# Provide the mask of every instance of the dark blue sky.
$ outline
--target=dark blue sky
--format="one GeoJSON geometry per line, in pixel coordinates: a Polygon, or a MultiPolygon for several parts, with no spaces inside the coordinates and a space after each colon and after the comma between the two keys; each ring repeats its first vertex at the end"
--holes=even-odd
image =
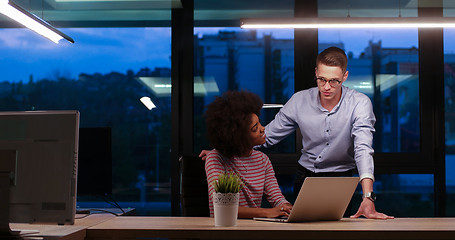
{"type": "MultiPolygon", "coordinates": [[[[171,37],[171,28],[75,28],[73,29],[59,29],[76,40],[74,45],[64,41],[56,44],[27,29],[0,29],[0,64],[1,68],[0,81],[21,81],[28,82],[29,77],[32,73],[35,80],[46,78],[54,79],[62,76],[74,79],[81,73],[91,74],[97,72],[105,74],[114,71],[124,73],[130,69],[136,72],[141,68],[146,66],[150,68],[159,67],[170,67],[171,37]]],[[[382,47],[409,47],[418,45],[417,29],[383,30],[343,30],[319,30],[320,42],[327,42],[331,43],[344,42],[347,51],[352,51],[356,57],[364,50],[370,40],[377,42],[382,39],[382,47]]],[[[277,38],[293,38],[293,30],[274,30],[273,36],[277,38]]],[[[215,34],[223,28],[195,28],[195,34],[215,34]]],[[[446,52],[454,52],[455,46],[449,40],[446,44],[446,52]]],[[[453,39],[455,31],[450,29],[446,34],[445,39],[453,39]]],[[[258,30],[258,36],[271,32],[268,30],[258,30]]],[[[227,28],[231,30],[239,31],[239,28],[227,28]]]]}
{"type": "Polygon", "coordinates": [[[34,74],[34,79],[50,78],[54,80],[57,75],[68,77],[77,78],[79,73],[108,73],[112,71],[125,72],[130,69],[136,71],[145,66],[162,67],[170,67],[171,38],[169,28],[118,28],[112,29],[100,28],[80,29],[60,29],[75,40],[75,44],[71,44],[65,41],[56,44],[27,29],[0,29],[0,65],[2,69],[0,76],[0,81],[28,81],[30,74],[34,74]]]}

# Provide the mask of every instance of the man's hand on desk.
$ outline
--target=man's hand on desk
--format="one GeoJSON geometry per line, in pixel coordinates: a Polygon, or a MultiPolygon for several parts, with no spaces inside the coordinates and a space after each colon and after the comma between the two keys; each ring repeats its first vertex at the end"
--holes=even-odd
{"type": "Polygon", "coordinates": [[[374,202],[366,198],[364,198],[356,214],[351,216],[351,218],[357,218],[361,216],[363,216],[370,219],[392,219],[395,217],[386,215],[387,214],[377,212],[375,208],[374,202]]]}

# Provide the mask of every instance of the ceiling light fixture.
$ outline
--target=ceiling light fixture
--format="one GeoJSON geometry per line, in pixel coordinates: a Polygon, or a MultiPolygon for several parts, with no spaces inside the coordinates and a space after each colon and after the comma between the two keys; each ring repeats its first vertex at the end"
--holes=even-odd
{"type": "Polygon", "coordinates": [[[155,108],[156,108],[155,104],[154,104],[150,98],[151,97],[144,97],[146,96],[142,97],[141,96],[140,100],[146,107],[147,109],[151,110],[155,108]]]}
{"type": "Polygon", "coordinates": [[[278,18],[280,19],[273,18],[241,19],[241,28],[265,28],[269,29],[278,28],[280,29],[285,28],[455,28],[455,17],[396,17],[392,18],[366,17],[327,18],[326,18],[278,18]]]}
{"type": "Polygon", "coordinates": [[[264,103],[262,108],[266,109],[271,108],[281,108],[285,105],[281,104],[270,104],[264,103]]]}
{"type": "Polygon", "coordinates": [[[74,44],[74,40],[70,37],[61,32],[55,28],[45,21],[12,2],[8,0],[0,0],[0,13],[1,13],[7,16],[39,34],[58,44],[61,39],[65,39],[70,42],[74,44]]]}

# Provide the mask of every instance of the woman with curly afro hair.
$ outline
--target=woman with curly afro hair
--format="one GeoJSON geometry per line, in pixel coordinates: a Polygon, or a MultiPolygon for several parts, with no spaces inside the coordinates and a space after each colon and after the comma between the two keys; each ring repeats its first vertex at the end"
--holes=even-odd
{"type": "Polygon", "coordinates": [[[214,191],[212,184],[218,177],[218,175],[224,172],[235,172],[240,176],[244,184],[242,190],[241,188],[238,215],[239,218],[268,217],[277,217],[289,214],[292,206],[285,198],[279,188],[272,165],[267,155],[259,151],[253,149],[254,146],[263,144],[265,140],[264,128],[259,121],[259,117],[263,102],[257,95],[246,91],[228,91],[208,105],[205,114],[208,138],[214,149],[207,154],[205,165],[209,190],[209,197],[210,213],[213,217],[213,209],[212,194],[214,191]],[[261,208],[261,203],[264,194],[273,208],[261,208]]]}

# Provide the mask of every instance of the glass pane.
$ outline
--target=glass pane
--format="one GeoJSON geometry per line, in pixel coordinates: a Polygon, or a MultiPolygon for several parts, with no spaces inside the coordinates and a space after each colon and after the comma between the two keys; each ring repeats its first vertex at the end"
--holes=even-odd
{"type": "Polygon", "coordinates": [[[372,101],[377,120],[375,125],[376,133],[374,139],[374,148],[376,152],[420,152],[420,129],[418,61],[418,38],[417,29],[385,30],[359,29],[346,30],[326,29],[319,29],[319,52],[330,46],[336,46],[345,50],[348,56],[348,66],[349,76],[344,85],[366,94],[372,101]]]}
{"type": "MultiPolygon", "coordinates": [[[[151,0],[129,1],[114,0],[90,1],[84,0],[80,1],[56,0],[42,0],[38,1],[22,0],[16,0],[13,2],[46,21],[53,22],[65,22],[65,26],[69,24],[74,27],[86,26],[97,27],[143,26],[146,21],[147,26],[166,27],[170,27],[171,21],[171,8],[182,8],[181,0],[171,0],[161,1],[151,0]]],[[[13,21],[13,20],[1,14],[0,17],[0,25],[13,21]]],[[[56,26],[62,26],[57,23],[56,26]]]]}
{"type": "Polygon", "coordinates": [[[455,171],[455,45],[452,40],[455,36],[455,29],[444,29],[444,72],[445,94],[444,92],[445,100],[445,117],[446,161],[446,180],[447,202],[447,216],[455,216],[455,176],[452,171],[455,171]]]}
{"type": "MultiPolygon", "coordinates": [[[[292,30],[280,30],[266,31],[242,30],[238,28],[195,28],[194,32],[197,37],[195,44],[195,102],[194,106],[195,142],[194,151],[198,153],[202,149],[210,149],[205,133],[205,122],[203,117],[204,107],[216,97],[229,90],[247,90],[255,93],[260,96],[264,103],[277,104],[283,104],[294,94],[294,46],[292,30]]],[[[295,152],[295,137],[288,137],[277,146],[273,151],[286,152],[295,152]]],[[[279,108],[264,108],[260,117],[261,123],[265,125],[273,119],[279,108]]]]}
{"type": "Polygon", "coordinates": [[[226,24],[234,24],[238,26],[241,18],[265,18],[293,17],[294,13],[294,0],[282,0],[278,1],[272,0],[250,0],[246,1],[242,0],[219,0],[215,1],[211,0],[194,0],[194,17],[196,22],[196,26],[205,26],[209,25],[213,26],[213,21],[223,21],[222,25],[218,26],[226,26],[226,24]]]}
{"type": "Polygon", "coordinates": [[[451,17],[455,16],[455,2],[451,0],[443,0],[443,16],[447,17],[451,17]]]}
{"type": "MultiPolygon", "coordinates": [[[[33,110],[58,110],[71,109],[80,110],[81,128],[108,128],[111,132],[111,139],[102,138],[102,141],[110,141],[112,150],[112,195],[105,199],[103,191],[90,196],[78,195],[78,207],[98,208],[103,207],[114,207],[110,204],[114,199],[123,208],[135,208],[138,215],[170,215],[170,130],[170,94],[160,94],[154,91],[154,80],[170,81],[170,54],[171,32],[169,28],[69,28],[61,30],[76,40],[75,44],[56,44],[27,29],[0,29],[0,64],[2,68],[0,88],[0,111],[33,110]],[[151,98],[157,108],[149,110],[141,103],[140,98],[145,96],[151,98]]],[[[81,168],[87,159],[79,158],[81,168]]],[[[80,174],[80,178],[95,177],[80,174]]],[[[101,174],[105,169],[99,168],[97,173],[101,174]]],[[[86,145],[81,144],[80,152],[87,151],[81,147],[86,145]]],[[[93,186],[100,183],[93,181],[93,186]]],[[[108,168],[110,165],[100,165],[108,168]]]]}
{"type": "MultiPolygon", "coordinates": [[[[377,174],[375,177],[374,191],[377,195],[377,200],[375,203],[376,210],[395,217],[430,217],[434,216],[434,188],[433,175],[429,174],[377,174]]],[[[293,192],[294,180],[290,175],[283,175],[277,174],[277,178],[280,188],[287,200],[293,203],[295,199],[293,192]]],[[[362,200],[362,194],[361,185],[359,184],[351,201],[352,206],[350,215],[355,214],[359,207],[362,200]]]]}
{"type": "MultiPolygon", "coordinates": [[[[430,217],[434,216],[434,179],[432,174],[377,174],[374,187],[374,191],[377,193],[378,199],[375,203],[376,210],[397,217],[430,217]]],[[[354,206],[359,206],[361,199],[361,190],[359,187],[354,198],[359,203],[354,206]]]]}
{"type": "Polygon", "coordinates": [[[321,17],[374,17],[417,17],[417,1],[384,0],[380,1],[370,0],[318,0],[318,16],[321,17]]]}

